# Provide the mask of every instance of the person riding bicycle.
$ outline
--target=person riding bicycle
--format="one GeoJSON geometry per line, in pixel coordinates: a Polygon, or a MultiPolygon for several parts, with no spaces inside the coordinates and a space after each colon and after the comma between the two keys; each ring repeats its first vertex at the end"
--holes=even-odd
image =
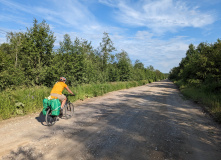
{"type": "Polygon", "coordinates": [[[65,95],[63,94],[62,93],[63,89],[64,91],[64,87],[70,94],[75,95],[68,87],[66,83],[65,85],[66,79],[65,77],[60,77],[60,81],[56,82],[52,89],[50,93],[51,96],[56,97],[61,101],[61,108],[62,110],[64,106],[67,99],[65,95]]]}

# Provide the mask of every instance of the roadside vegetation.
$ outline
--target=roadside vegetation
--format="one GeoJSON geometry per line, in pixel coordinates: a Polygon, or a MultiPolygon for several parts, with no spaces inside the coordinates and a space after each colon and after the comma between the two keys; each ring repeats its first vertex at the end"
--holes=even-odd
{"type": "Polygon", "coordinates": [[[42,108],[42,99],[49,96],[50,90],[59,77],[63,76],[67,78],[67,83],[71,89],[77,92],[77,96],[72,101],[91,97],[98,96],[111,91],[133,87],[147,83],[165,79],[167,75],[163,74],[159,70],[155,70],[152,66],[144,67],[144,64],[138,58],[133,65],[127,53],[125,50],[117,51],[108,34],[104,32],[103,37],[98,48],[94,49],[90,42],[84,39],[80,39],[77,37],[73,42],[68,34],[65,34],[62,41],[57,49],[54,49],[54,43],[56,39],[48,24],[43,20],[40,24],[35,18],[32,27],[25,32],[8,33],[7,36],[8,42],[0,45],[0,115],[0,120],[37,111],[42,108]]]}
{"type": "Polygon", "coordinates": [[[181,91],[185,96],[190,98],[199,103],[213,116],[216,121],[221,122],[221,40],[218,39],[214,44],[201,43],[196,47],[192,44],[189,45],[189,48],[186,53],[186,57],[182,59],[178,67],[174,67],[170,72],[169,77],[170,80],[174,81],[174,83],[178,85],[181,91]]]}
{"type": "MultiPolygon", "coordinates": [[[[9,118],[18,116],[22,116],[30,113],[39,112],[39,114],[42,109],[43,105],[43,99],[49,96],[50,94],[51,88],[44,86],[35,86],[31,87],[21,86],[23,87],[19,87],[16,89],[8,89],[3,92],[1,92],[0,103],[1,104],[0,111],[0,120],[8,119],[9,118]]],[[[152,81],[145,80],[141,80],[141,81],[119,82],[109,82],[102,84],[91,84],[79,85],[74,87],[70,87],[71,91],[72,89],[76,95],[75,97],[69,97],[72,102],[76,101],[77,100],[83,100],[87,98],[90,98],[104,95],[106,93],[111,92],[116,90],[127,89],[133,87],[140,86],[151,82],[152,81]]],[[[63,93],[67,93],[69,92],[65,92],[63,93]]]]}

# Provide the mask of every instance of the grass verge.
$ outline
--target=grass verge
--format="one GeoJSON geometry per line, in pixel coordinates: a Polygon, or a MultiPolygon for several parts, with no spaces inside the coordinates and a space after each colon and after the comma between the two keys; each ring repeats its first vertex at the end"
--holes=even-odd
{"type": "MultiPolygon", "coordinates": [[[[39,112],[43,107],[43,102],[42,102],[44,98],[49,96],[51,89],[44,86],[37,86],[33,87],[20,87],[16,89],[9,89],[4,91],[0,93],[1,94],[0,101],[0,120],[3,120],[8,119],[12,117],[21,116],[31,113],[39,112]]],[[[80,85],[75,87],[69,88],[76,93],[76,97],[70,97],[71,102],[78,100],[83,100],[86,98],[90,98],[104,95],[104,94],[109,92],[123,89],[127,89],[133,87],[139,86],[152,82],[152,80],[148,81],[149,80],[144,80],[140,81],[120,82],[107,83],[103,84],[94,84],[80,85]]]]}
{"type": "Polygon", "coordinates": [[[217,93],[209,92],[202,88],[191,87],[183,86],[184,85],[180,86],[175,82],[179,87],[182,94],[186,97],[193,100],[194,101],[198,103],[202,104],[204,110],[210,114],[214,119],[216,121],[220,123],[221,123],[221,93],[217,93]]]}

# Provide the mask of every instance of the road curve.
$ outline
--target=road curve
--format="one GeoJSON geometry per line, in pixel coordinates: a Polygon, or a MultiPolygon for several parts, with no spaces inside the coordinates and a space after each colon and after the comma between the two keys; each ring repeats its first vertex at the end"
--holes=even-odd
{"type": "Polygon", "coordinates": [[[1,139],[0,146],[0,158],[5,159],[54,159],[101,160],[221,160],[221,126],[213,121],[208,115],[202,112],[201,107],[190,101],[183,98],[174,84],[167,80],[156,82],[142,86],[129,89],[111,92],[101,97],[92,98],[81,102],[76,103],[74,118],[68,120],[60,119],[53,127],[48,127],[44,125],[42,114],[34,114],[4,121],[0,123],[0,135],[1,139]]]}

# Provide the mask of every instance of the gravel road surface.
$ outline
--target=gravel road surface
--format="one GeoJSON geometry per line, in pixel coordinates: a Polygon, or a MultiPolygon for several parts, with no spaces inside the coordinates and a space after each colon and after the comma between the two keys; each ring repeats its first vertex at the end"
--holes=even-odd
{"type": "Polygon", "coordinates": [[[68,120],[61,119],[52,127],[45,126],[44,117],[40,114],[32,114],[27,116],[15,118],[0,122],[0,156],[3,160],[14,159],[31,159],[48,160],[52,159],[77,160],[221,160],[221,125],[213,121],[207,114],[203,112],[200,106],[188,100],[184,99],[174,84],[167,80],[156,82],[142,86],[129,89],[112,92],[100,97],[93,98],[80,102],[75,102],[75,113],[73,118],[68,120]]]}

